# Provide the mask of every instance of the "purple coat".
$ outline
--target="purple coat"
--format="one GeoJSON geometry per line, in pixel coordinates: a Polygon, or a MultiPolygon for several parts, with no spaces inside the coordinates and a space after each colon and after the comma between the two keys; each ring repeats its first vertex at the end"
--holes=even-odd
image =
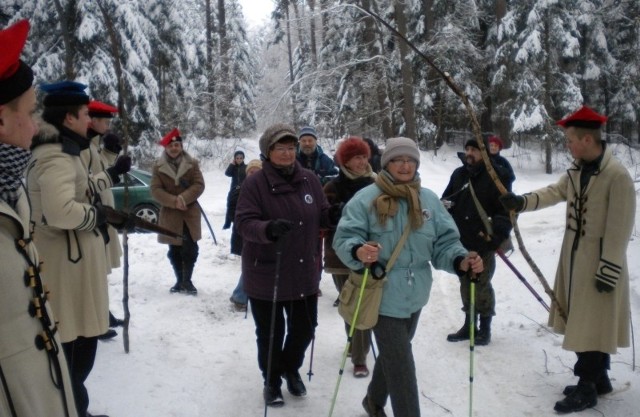
{"type": "Polygon", "coordinates": [[[266,228],[269,221],[281,218],[294,222],[293,228],[283,239],[279,275],[277,301],[296,300],[317,293],[319,286],[321,249],[320,240],[320,228],[328,225],[328,204],[319,180],[313,172],[304,168],[297,162],[291,179],[288,181],[276,171],[269,161],[264,161],[262,171],[248,177],[242,185],[236,209],[235,224],[244,241],[242,253],[242,274],[245,291],[249,297],[265,300],[273,300],[276,269],[276,243],[267,238],[266,228]]]}

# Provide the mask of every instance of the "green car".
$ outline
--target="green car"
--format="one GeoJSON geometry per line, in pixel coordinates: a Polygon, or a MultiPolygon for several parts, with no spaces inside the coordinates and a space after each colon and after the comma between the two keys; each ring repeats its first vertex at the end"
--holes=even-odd
{"type": "Polygon", "coordinates": [[[157,223],[159,218],[160,206],[153,198],[150,191],[151,174],[145,171],[132,169],[127,173],[123,175],[127,175],[129,199],[128,210],[124,209],[124,179],[122,175],[120,183],[112,187],[112,190],[115,202],[115,209],[130,212],[143,219],[153,223],[157,223]]]}

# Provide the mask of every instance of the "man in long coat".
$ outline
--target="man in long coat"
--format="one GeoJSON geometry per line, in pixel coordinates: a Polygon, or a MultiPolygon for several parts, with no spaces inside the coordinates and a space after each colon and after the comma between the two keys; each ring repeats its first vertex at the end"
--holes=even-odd
{"type": "Polygon", "coordinates": [[[51,291],[51,302],[53,310],[59,320],[60,336],[70,369],[77,409],[81,416],[87,415],[89,399],[84,383],[93,366],[97,349],[97,337],[108,330],[108,303],[107,262],[105,243],[106,213],[96,197],[100,191],[111,186],[118,181],[118,175],[130,169],[130,161],[123,161],[92,177],[79,154],[90,146],[86,135],[89,122],[88,107],[89,97],[84,93],[85,85],[70,81],[41,85],[41,89],[46,92],[39,134],[34,138],[31,157],[26,176],[28,193],[33,206],[32,219],[35,224],[36,237],[35,242],[47,270],[46,282],[51,291]]]}
{"type": "Polygon", "coordinates": [[[35,246],[30,221],[31,208],[23,184],[23,174],[30,156],[29,148],[37,127],[31,115],[36,107],[36,95],[33,86],[33,71],[19,57],[26,40],[29,29],[29,21],[23,20],[4,30],[0,30],[0,266],[0,406],[0,416],[34,416],[73,417],[77,416],[67,363],[60,347],[60,339],[56,331],[56,321],[44,290],[38,253],[35,246]]]}
{"type": "Polygon", "coordinates": [[[554,289],[559,306],[566,315],[566,321],[561,317],[557,308],[551,310],[549,324],[555,331],[564,335],[563,348],[578,353],[573,373],[579,377],[578,384],[565,387],[566,398],[556,403],[555,410],[559,412],[579,411],[597,405],[597,396],[611,392],[612,388],[607,372],[610,364],[610,354],[615,354],[618,347],[628,347],[630,322],[629,277],[627,263],[627,248],[634,224],[636,197],[632,179],[626,168],[614,158],[610,149],[601,138],[600,128],[607,118],[584,106],[575,113],[556,123],[564,128],[568,147],[575,161],[557,183],[521,196],[507,194],[500,199],[506,208],[518,211],[534,211],[566,201],[566,226],[554,289]]]}
{"type": "Polygon", "coordinates": [[[192,274],[199,251],[198,242],[201,238],[201,210],[197,200],[204,191],[205,186],[203,176],[197,160],[184,151],[182,145],[182,138],[178,129],[174,129],[160,140],[160,145],[164,147],[165,151],[153,167],[151,186],[151,194],[161,205],[159,220],[159,225],[183,236],[182,240],[161,235],[158,236],[158,241],[169,245],[168,257],[176,274],[176,284],[169,289],[171,293],[185,293],[191,295],[197,295],[197,290],[192,281],[192,274]]]}

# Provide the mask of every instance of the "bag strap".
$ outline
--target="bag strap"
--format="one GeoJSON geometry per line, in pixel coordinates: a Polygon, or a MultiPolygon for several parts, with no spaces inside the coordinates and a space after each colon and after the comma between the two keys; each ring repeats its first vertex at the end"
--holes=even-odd
{"type": "Polygon", "coordinates": [[[493,231],[491,223],[486,212],[480,203],[477,197],[472,184],[470,180],[468,183],[475,205],[488,234],[487,238],[493,235],[493,231]]]}
{"type": "Polygon", "coordinates": [[[408,237],[410,230],[410,224],[411,223],[407,222],[402,235],[393,252],[386,266],[386,270],[387,272],[391,270],[399,255],[402,248],[408,237]]]}

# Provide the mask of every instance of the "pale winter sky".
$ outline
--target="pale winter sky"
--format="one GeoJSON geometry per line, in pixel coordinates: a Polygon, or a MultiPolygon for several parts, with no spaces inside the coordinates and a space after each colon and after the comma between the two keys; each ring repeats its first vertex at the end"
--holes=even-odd
{"type": "Polygon", "coordinates": [[[243,14],[250,26],[254,27],[260,24],[264,20],[268,19],[270,15],[274,8],[273,0],[239,0],[240,5],[242,6],[243,14]]]}

